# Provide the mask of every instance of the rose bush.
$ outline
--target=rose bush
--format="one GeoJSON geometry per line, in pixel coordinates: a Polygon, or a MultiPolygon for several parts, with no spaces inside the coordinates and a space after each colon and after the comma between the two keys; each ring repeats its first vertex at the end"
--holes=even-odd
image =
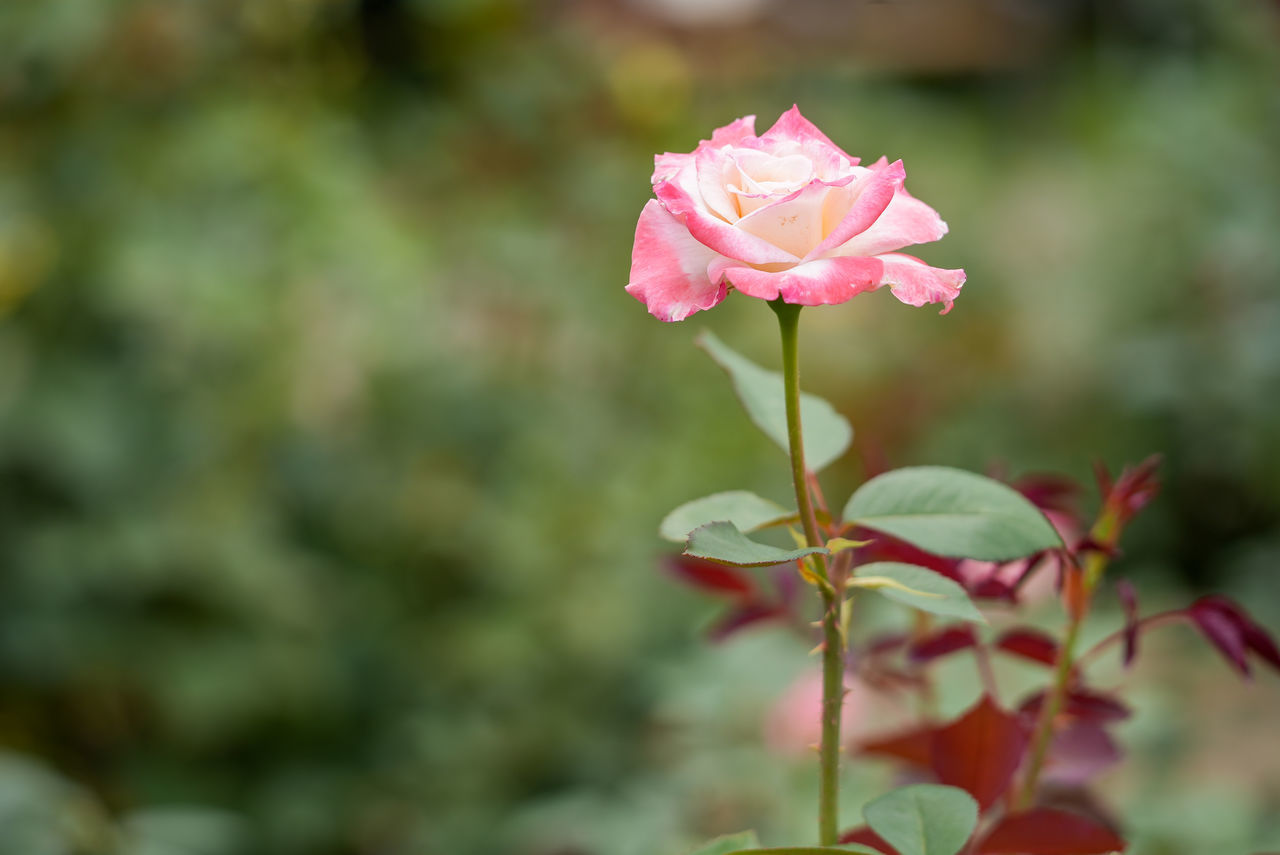
{"type": "Polygon", "coordinates": [[[752,115],[717,130],[692,153],[657,155],[652,180],[656,197],[645,205],[637,225],[628,290],[662,321],[677,321],[722,302],[731,288],[753,297],[803,305],[835,304],[886,285],[898,299],[913,306],[942,302],[947,312],[965,280],[964,270],[937,269],[896,250],[942,238],[948,227],[933,208],[911,196],[903,187],[905,173],[901,161],[880,160],[867,167],[837,147],[793,106],[765,133],[756,137],[752,115]]]}

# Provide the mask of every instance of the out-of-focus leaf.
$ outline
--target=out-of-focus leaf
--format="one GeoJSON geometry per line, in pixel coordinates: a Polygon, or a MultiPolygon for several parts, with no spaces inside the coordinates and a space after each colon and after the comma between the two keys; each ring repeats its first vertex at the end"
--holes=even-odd
{"type": "Polygon", "coordinates": [[[1153,455],[1135,466],[1125,466],[1119,478],[1112,482],[1109,475],[1100,464],[1095,468],[1100,491],[1103,496],[1104,513],[1110,515],[1119,526],[1123,526],[1158,494],[1161,485],[1156,473],[1162,460],[1159,455],[1153,455]]]}
{"type": "Polygon", "coordinates": [[[1028,730],[1021,718],[1000,708],[989,696],[984,695],[978,703],[957,720],[937,730],[933,742],[932,764],[940,782],[963,789],[976,799],[982,810],[986,810],[1005,792],[1022,760],[1028,743],[1028,730]]]}
{"type": "Polygon", "coordinates": [[[246,822],[235,815],[213,809],[168,807],[136,811],[125,818],[121,828],[128,842],[130,855],[238,855],[250,847],[246,822]]]}
{"type": "Polygon", "coordinates": [[[748,538],[730,522],[714,522],[698,528],[691,532],[685,554],[698,558],[739,566],[767,566],[795,560],[817,553],[825,554],[827,550],[822,547],[810,547],[788,550],[755,542],[748,538]]]}
{"type": "Polygon", "coordinates": [[[1127,843],[1112,831],[1094,820],[1071,812],[1050,808],[1036,808],[1029,811],[1004,817],[976,846],[978,855],[1099,855],[1125,850],[1127,843]]]}
{"type": "Polygon", "coordinates": [[[926,662],[946,655],[973,647],[977,642],[976,634],[969,625],[947,627],[926,636],[912,643],[907,656],[914,662],[926,662]]]}
{"type": "Polygon", "coordinates": [[[867,655],[875,656],[887,654],[909,645],[911,638],[910,633],[900,632],[893,632],[875,635],[864,644],[863,649],[867,655]]]}
{"type": "Polygon", "coordinates": [[[683,581],[709,593],[738,598],[749,597],[756,592],[755,582],[747,573],[735,570],[718,563],[686,555],[676,555],[669,558],[666,563],[671,572],[683,581]]]}
{"type": "Polygon", "coordinates": [[[965,845],[977,824],[979,811],[978,804],[970,794],[955,787],[930,784],[916,784],[895,790],[867,804],[862,811],[868,826],[902,855],[954,855],[965,845]]]}
{"type": "Polygon", "coordinates": [[[866,529],[854,529],[859,538],[865,537],[871,541],[867,546],[859,548],[856,557],[856,564],[876,563],[885,561],[911,564],[928,568],[956,581],[962,581],[958,568],[960,561],[923,550],[912,544],[891,535],[866,529]]]}
{"type": "Polygon", "coordinates": [[[998,600],[1008,603],[1017,603],[1017,589],[994,575],[990,575],[966,585],[971,597],[978,599],[998,600]]]}
{"type": "MultiPolygon", "coordinates": [[[[784,383],[782,375],[762,368],[734,351],[708,331],[702,331],[696,341],[730,377],[736,394],[753,422],[782,449],[789,452],[789,442],[785,410],[784,383]]],[[[807,468],[814,472],[820,471],[841,456],[851,443],[854,433],[848,421],[827,402],[819,397],[801,393],[801,422],[807,468]]]]}
{"type": "Polygon", "coordinates": [[[707,630],[707,635],[710,640],[718,642],[741,630],[762,622],[785,619],[790,613],[784,606],[768,603],[746,602],[732,609],[714,622],[707,630]]]}
{"type": "Polygon", "coordinates": [[[989,478],[949,467],[923,466],[893,470],[868,481],[853,494],[844,508],[844,521],[885,532],[939,555],[995,561],[1007,561],[1062,546],[1060,537],[1041,511],[1015,490],[989,478]]]}
{"type": "Polygon", "coordinates": [[[839,839],[842,844],[855,844],[869,847],[881,855],[900,855],[892,846],[877,834],[869,827],[864,825],[849,830],[843,833],[839,839]]]}
{"type": "Polygon", "coordinates": [[[860,566],[852,582],[862,579],[888,579],[898,586],[882,586],[866,585],[882,595],[926,612],[982,623],[987,622],[959,584],[931,570],[918,566],[888,562],[882,562],[860,566]]]}
{"type": "Polygon", "coordinates": [[[1249,651],[1254,652],[1275,669],[1280,670],[1280,650],[1267,632],[1253,621],[1246,611],[1237,603],[1223,596],[1214,595],[1198,599],[1187,611],[1189,617],[1202,634],[1232,665],[1242,676],[1250,677],[1250,669],[1246,656],[1249,651]]]}
{"type": "Polygon", "coordinates": [[[1040,473],[1025,476],[1017,480],[1012,486],[1038,508],[1056,511],[1074,516],[1075,510],[1075,502],[1081,491],[1080,484],[1068,477],[1052,473],[1040,473]]]}
{"type": "MultiPolygon", "coordinates": [[[[1075,719],[1103,724],[1121,721],[1130,717],[1132,710],[1112,695],[1081,689],[1074,689],[1067,692],[1060,714],[1075,719]]],[[[1020,711],[1032,718],[1038,716],[1046,694],[1042,691],[1031,695],[1020,707],[1020,711]]]]}
{"type": "Polygon", "coordinates": [[[755,830],[749,830],[742,832],[722,836],[703,845],[689,853],[689,855],[727,855],[736,851],[755,850],[760,845],[755,830]]]}
{"type": "Polygon", "coordinates": [[[1054,734],[1040,779],[1046,783],[1077,789],[1122,760],[1121,750],[1100,723],[1085,720],[1077,720],[1054,734]]]}
{"type": "Polygon", "coordinates": [[[1136,589],[1127,579],[1118,581],[1116,588],[1117,593],[1121,601],[1125,616],[1123,658],[1123,662],[1126,667],[1130,666],[1136,657],[1139,631],[1138,605],[1136,589]]]}
{"type": "Polygon", "coordinates": [[[1039,630],[1028,628],[1016,628],[1003,633],[996,642],[995,647],[1001,651],[1049,666],[1056,664],[1058,651],[1057,641],[1051,636],[1039,630]]]}
{"type": "Polygon", "coordinates": [[[932,765],[933,741],[935,728],[926,726],[860,743],[858,749],[859,753],[893,758],[919,767],[928,768],[932,765]]]}
{"type": "Polygon", "coordinates": [[[662,520],[659,530],[662,537],[673,542],[684,542],[693,530],[710,522],[719,521],[732,522],[741,532],[750,532],[794,517],[796,513],[749,491],[737,490],[717,493],[687,502],[674,509],[662,520]]]}
{"type": "Polygon", "coordinates": [[[837,855],[853,853],[857,855],[882,855],[876,850],[857,845],[840,845],[832,847],[787,847],[744,850],[740,852],[730,853],[730,855],[742,855],[749,852],[753,855],[837,855]]]}

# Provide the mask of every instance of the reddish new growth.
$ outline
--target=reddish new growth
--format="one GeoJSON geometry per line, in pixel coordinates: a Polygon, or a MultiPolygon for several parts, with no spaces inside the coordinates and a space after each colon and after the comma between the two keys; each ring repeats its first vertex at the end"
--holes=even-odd
{"type": "MultiPolygon", "coordinates": [[[[1190,623],[1244,677],[1250,676],[1250,657],[1280,672],[1280,650],[1272,638],[1239,604],[1221,595],[1205,596],[1186,608],[1140,618],[1134,587],[1122,579],[1116,587],[1126,617],[1123,628],[1079,656],[1074,649],[1077,632],[1126,526],[1159,492],[1156,457],[1122,471],[1115,480],[1099,467],[1100,511],[1087,530],[1073,509],[1077,489],[1064,479],[1040,477],[1013,485],[1048,515],[1071,548],[1004,564],[964,561],[931,554],[901,540],[870,530],[843,531],[843,535],[866,543],[853,551],[853,562],[894,561],[922,566],[963,585],[972,598],[1014,605],[1024,602],[1032,576],[1054,577],[1070,623],[1062,640],[1030,626],[1011,626],[987,639],[967,622],[934,626],[922,619],[912,632],[877,636],[849,646],[848,670],[863,685],[885,693],[918,692],[921,723],[853,746],[857,754],[885,758],[901,765],[909,778],[964,788],[979,804],[982,818],[966,850],[969,855],[1099,855],[1125,849],[1116,821],[1089,795],[1089,783],[1122,759],[1111,730],[1132,712],[1117,696],[1090,686],[1085,667],[1114,645],[1122,645],[1125,666],[1135,659],[1140,633],[1167,623],[1190,623]],[[973,656],[984,689],[978,701],[956,720],[932,721],[933,689],[929,669],[942,658],[959,654],[973,656]],[[1000,702],[988,659],[996,653],[1051,668],[1049,685],[1008,708],[1000,702]]],[[[684,581],[728,601],[728,609],[710,630],[714,639],[765,621],[785,622],[798,631],[811,632],[791,593],[796,574],[786,567],[769,568],[774,584],[765,587],[745,571],[680,556],[671,566],[684,581]]],[[[848,830],[841,839],[895,855],[894,848],[865,826],[848,830]]]]}

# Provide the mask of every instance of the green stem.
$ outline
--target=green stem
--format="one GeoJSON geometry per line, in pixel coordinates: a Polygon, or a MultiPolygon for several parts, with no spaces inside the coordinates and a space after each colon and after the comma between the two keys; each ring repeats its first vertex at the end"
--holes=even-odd
{"type": "MultiPolygon", "coordinates": [[[[819,827],[819,846],[832,846],[838,842],[838,809],[841,707],[843,702],[843,647],[840,622],[840,595],[830,583],[825,555],[814,555],[815,563],[825,584],[820,587],[824,608],[822,621],[823,639],[823,689],[820,754],[819,827]]],[[[793,483],[800,517],[808,545],[823,546],[808,487],[801,426],[798,351],[798,320],[801,307],[778,300],[769,303],[778,317],[781,341],[786,411],[793,483]]]]}
{"type": "MultiPolygon", "coordinates": [[[[1043,704],[1032,736],[1030,761],[1021,790],[1014,804],[1015,809],[1021,810],[1029,808],[1033,802],[1038,781],[1054,732],[1054,721],[1062,709],[1066,697],[1075,660],[1075,652],[1084,618],[1088,611],[1088,604],[1107,564],[1106,556],[1099,552],[1091,552],[1086,559],[1082,574],[1082,605],[1070,618],[1066,636],[1060,648],[1053,682],[1043,704]]],[[[1105,517],[1091,529],[1091,534],[1111,534],[1105,517]]]]}
{"type": "Polygon", "coordinates": [[[1082,621],[1077,618],[1072,618],[1067,635],[1060,649],[1053,683],[1044,700],[1031,741],[1031,753],[1028,769],[1023,781],[1023,785],[1014,806],[1016,810],[1025,810],[1031,806],[1039,779],[1053,735],[1054,721],[1061,710],[1066,695],[1073,663],[1073,654],[1082,621]]]}

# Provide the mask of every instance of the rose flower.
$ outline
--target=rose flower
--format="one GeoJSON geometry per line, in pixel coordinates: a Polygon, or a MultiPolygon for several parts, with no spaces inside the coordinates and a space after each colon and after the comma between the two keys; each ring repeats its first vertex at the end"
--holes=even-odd
{"type": "Polygon", "coordinates": [[[717,130],[691,154],[658,154],[652,179],[656,198],[645,205],[637,224],[628,292],[643,302],[654,317],[673,322],[720,303],[731,288],[753,297],[803,305],[835,304],[886,285],[901,302],[916,306],[940,302],[948,312],[966,278],[963,270],[937,269],[897,249],[942,238],[948,227],[931,207],[911,196],[903,187],[905,173],[901,161],[861,166],[792,107],[763,136],[754,134],[754,115],[717,130]]]}

